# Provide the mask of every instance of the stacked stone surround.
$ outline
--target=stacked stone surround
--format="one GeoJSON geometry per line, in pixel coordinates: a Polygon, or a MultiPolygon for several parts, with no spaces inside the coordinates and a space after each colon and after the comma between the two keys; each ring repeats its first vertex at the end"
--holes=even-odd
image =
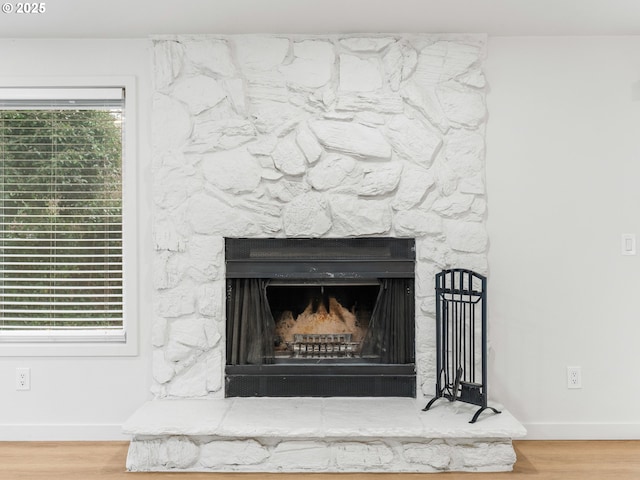
{"type": "Polygon", "coordinates": [[[485,52],[485,36],[386,35],[382,36],[239,36],[167,36],[154,39],[155,89],[153,101],[154,213],[156,316],[153,322],[153,391],[157,398],[224,398],[224,237],[340,237],[373,236],[414,237],[417,249],[416,282],[416,356],[419,391],[431,396],[434,387],[435,331],[434,275],[440,268],[465,267],[486,274],[488,241],[485,225],[486,200],[484,178],[485,80],[481,68],[485,52]]]}
{"type": "Polygon", "coordinates": [[[484,414],[474,426],[468,423],[476,408],[467,404],[443,402],[427,412],[419,411],[425,404],[410,398],[231,398],[216,400],[169,400],[150,402],[138,411],[125,425],[125,432],[136,435],[129,451],[126,467],[131,471],[173,471],[296,472],[384,472],[511,471],[516,458],[511,439],[525,435],[525,429],[506,411],[499,415],[484,414]]]}
{"type": "Polygon", "coordinates": [[[416,364],[419,395],[432,396],[435,383],[435,317],[434,274],[442,268],[464,267],[486,275],[488,238],[485,227],[486,196],[484,179],[485,79],[481,69],[485,51],[485,36],[447,36],[390,34],[305,36],[256,35],[156,37],[153,41],[155,82],[153,102],[154,258],[155,316],[152,329],[153,357],[153,392],[156,399],[224,399],[225,312],[224,237],[408,237],[416,239],[416,364]]]}

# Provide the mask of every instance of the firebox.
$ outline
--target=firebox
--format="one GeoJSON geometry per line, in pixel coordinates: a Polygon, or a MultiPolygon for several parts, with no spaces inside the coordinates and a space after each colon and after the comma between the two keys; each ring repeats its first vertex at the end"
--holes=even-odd
{"type": "Polygon", "coordinates": [[[415,241],[411,239],[383,238],[303,239],[225,239],[227,287],[226,314],[226,396],[416,396],[415,359],[415,297],[414,293],[415,263],[415,241]]]}

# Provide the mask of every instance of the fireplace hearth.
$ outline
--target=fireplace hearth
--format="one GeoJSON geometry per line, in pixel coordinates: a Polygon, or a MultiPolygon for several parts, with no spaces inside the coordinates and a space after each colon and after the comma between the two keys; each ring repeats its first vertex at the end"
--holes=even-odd
{"type": "Polygon", "coordinates": [[[415,363],[414,277],[415,247],[413,240],[388,238],[358,238],[354,239],[227,239],[225,244],[227,268],[227,337],[226,396],[401,396],[414,397],[416,392],[415,363]]]}

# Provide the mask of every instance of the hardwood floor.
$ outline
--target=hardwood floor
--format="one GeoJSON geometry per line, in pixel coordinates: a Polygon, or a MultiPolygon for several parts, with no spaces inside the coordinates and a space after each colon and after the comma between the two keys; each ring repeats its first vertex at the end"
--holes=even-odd
{"type": "Polygon", "coordinates": [[[127,473],[124,468],[128,442],[0,442],[0,480],[62,479],[67,480],[138,480],[157,479],[180,480],[264,480],[286,479],[323,480],[387,480],[401,478],[405,480],[482,480],[494,479],[501,480],[575,480],[640,480],[640,441],[518,441],[514,443],[518,458],[513,473],[497,473],[391,474],[358,473],[354,474],[274,474],[254,473],[250,474],[160,473],[127,473]]]}

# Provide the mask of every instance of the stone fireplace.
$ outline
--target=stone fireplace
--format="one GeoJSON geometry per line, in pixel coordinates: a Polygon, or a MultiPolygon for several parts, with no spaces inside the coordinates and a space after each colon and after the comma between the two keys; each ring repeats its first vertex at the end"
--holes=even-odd
{"type": "MultiPolygon", "coordinates": [[[[341,471],[509,470],[515,459],[510,440],[524,431],[507,413],[485,421],[488,430],[469,432],[450,427],[460,420],[449,410],[445,427],[424,423],[446,410],[417,414],[424,396],[432,396],[435,388],[435,315],[434,274],[442,268],[464,267],[486,275],[488,238],[485,228],[486,197],[484,179],[485,81],[482,71],[486,37],[390,34],[301,36],[265,35],[155,37],[155,92],[153,101],[155,286],[156,290],[153,330],[153,401],[141,409],[124,428],[133,435],[128,464],[130,470],[341,471]],[[412,346],[401,348],[403,359],[382,362],[382,350],[374,342],[373,313],[379,293],[396,285],[393,277],[366,272],[339,278],[287,278],[285,268],[265,276],[251,275],[257,305],[267,302],[278,329],[266,342],[273,353],[258,352],[259,362],[235,346],[242,323],[228,322],[236,305],[228,298],[251,291],[225,248],[225,239],[271,240],[394,239],[412,244],[411,273],[399,290],[411,296],[410,331],[402,331],[412,346]],[[263,375],[265,367],[288,367],[273,374],[282,379],[318,360],[332,377],[337,356],[347,381],[310,392],[325,399],[227,398],[232,396],[275,395],[269,390],[258,392],[259,377],[238,383],[240,374],[263,375]],[[351,396],[349,376],[359,368],[374,368],[387,365],[386,377],[404,377],[391,390],[382,388],[384,398],[338,399],[341,391],[351,396]],[[343,331],[291,331],[291,323],[335,314],[349,328],[343,331]],[[377,417],[376,426],[367,424],[369,417],[377,417]],[[514,421],[505,428],[494,423],[514,421]]],[[[376,389],[367,387],[366,396],[375,396],[376,389]]]]}

